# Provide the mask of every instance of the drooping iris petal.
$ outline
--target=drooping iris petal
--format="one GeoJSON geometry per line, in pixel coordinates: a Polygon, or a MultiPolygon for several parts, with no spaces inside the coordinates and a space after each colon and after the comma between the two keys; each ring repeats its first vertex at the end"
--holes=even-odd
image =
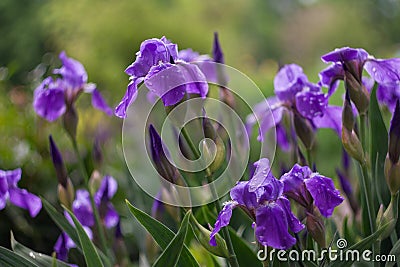
{"type": "Polygon", "coordinates": [[[109,107],[104,99],[100,93],[96,88],[92,93],[92,106],[102,111],[107,114],[107,115],[112,116],[113,112],[113,110],[109,107]]]}
{"type": "Polygon", "coordinates": [[[112,199],[115,194],[117,190],[118,185],[115,179],[111,176],[108,175],[104,177],[101,183],[99,188],[95,194],[94,198],[97,205],[98,204],[99,204],[102,199],[105,198],[108,202],[108,200],[112,199]]]}
{"type": "Polygon", "coordinates": [[[326,177],[316,174],[318,175],[313,175],[309,179],[305,179],[304,181],[307,188],[314,200],[314,203],[318,208],[323,216],[327,217],[331,216],[335,207],[342,203],[344,199],[340,196],[340,192],[335,188],[332,180],[326,177]]]}
{"type": "Polygon", "coordinates": [[[0,170],[0,209],[4,208],[6,204],[7,199],[9,199],[11,203],[17,206],[25,209],[29,211],[31,217],[35,217],[40,211],[42,207],[42,204],[40,198],[30,193],[25,189],[20,189],[17,184],[21,178],[22,171],[19,167],[18,169],[6,171],[0,170]]]}
{"type": "Polygon", "coordinates": [[[121,101],[118,105],[115,110],[115,115],[121,118],[125,118],[127,110],[130,104],[136,99],[137,95],[137,90],[140,83],[143,82],[144,78],[133,78],[129,84],[128,85],[127,90],[124,96],[121,101]]]}
{"type": "Polygon", "coordinates": [[[323,93],[321,92],[316,92],[309,90],[303,90],[303,91],[297,94],[296,95],[296,107],[302,116],[309,119],[313,119],[315,117],[321,117],[324,113],[325,109],[327,105],[327,99],[323,93]]]}
{"type": "Polygon", "coordinates": [[[54,250],[56,253],[56,258],[63,261],[67,261],[68,257],[68,254],[70,247],[67,246],[67,238],[69,238],[67,234],[63,232],[58,238],[54,246],[54,250]]]}
{"type": "Polygon", "coordinates": [[[389,109],[393,113],[396,103],[397,100],[400,99],[400,84],[391,84],[385,85],[379,84],[377,90],[377,98],[380,103],[384,103],[389,109]]]}
{"type": "Polygon", "coordinates": [[[76,191],[76,198],[73,202],[72,206],[72,210],[79,221],[82,225],[90,227],[94,225],[94,219],[92,207],[90,201],[89,191],[83,190],[81,189],[76,191]]]}
{"type": "Polygon", "coordinates": [[[294,232],[294,233],[298,233],[299,231],[303,230],[305,226],[301,223],[297,217],[293,214],[290,207],[290,203],[288,199],[286,197],[282,196],[278,198],[276,202],[279,204],[284,211],[285,212],[288,223],[290,230],[294,232]]]}
{"type": "Polygon", "coordinates": [[[368,73],[377,83],[382,84],[400,84],[400,58],[393,58],[391,59],[370,59],[365,63],[364,68],[368,73]]]}
{"type": "Polygon", "coordinates": [[[214,246],[218,245],[216,243],[215,236],[221,229],[221,228],[226,226],[229,224],[232,214],[232,210],[237,206],[237,202],[231,201],[225,203],[223,208],[219,214],[215,224],[213,230],[210,235],[210,245],[214,246]]]}
{"type": "Polygon", "coordinates": [[[324,111],[324,113],[322,117],[314,117],[312,120],[313,124],[318,128],[330,128],[334,130],[339,135],[337,136],[341,136],[342,128],[342,107],[336,106],[327,106],[324,111]]]}
{"type": "Polygon", "coordinates": [[[275,96],[268,98],[257,104],[253,108],[254,112],[246,117],[246,129],[249,136],[251,136],[252,128],[257,122],[260,124],[259,130],[259,134],[257,138],[259,141],[263,141],[264,136],[268,130],[275,126],[279,123],[283,116],[284,108],[281,101],[275,96]]]}
{"type": "Polygon", "coordinates": [[[40,211],[42,207],[42,204],[40,198],[30,193],[25,189],[14,188],[10,188],[9,191],[10,202],[17,206],[25,209],[29,211],[31,217],[36,217],[36,216],[40,211]]]}
{"type": "Polygon", "coordinates": [[[57,84],[59,84],[50,77],[48,77],[35,89],[33,102],[33,106],[36,113],[40,116],[51,122],[55,120],[61,116],[66,110],[64,90],[60,87],[57,87],[57,84]]]}
{"type": "Polygon", "coordinates": [[[108,203],[107,207],[107,211],[105,216],[104,219],[104,223],[106,227],[107,228],[111,228],[117,225],[119,221],[119,215],[112,204],[108,203]]]}
{"type": "Polygon", "coordinates": [[[2,210],[6,205],[7,199],[9,198],[8,187],[7,179],[4,176],[0,175],[0,210],[2,210]]]}
{"type": "Polygon", "coordinates": [[[339,80],[343,80],[345,75],[342,63],[334,63],[319,73],[320,81],[321,85],[327,87],[328,89],[329,87],[327,96],[329,97],[334,93],[338,86],[339,82],[339,80]]]}
{"type": "Polygon", "coordinates": [[[278,204],[274,202],[270,203],[257,209],[256,214],[256,229],[255,234],[258,240],[261,244],[266,246],[270,246],[277,249],[281,249],[285,250],[291,247],[296,243],[296,239],[288,233],[288,221],[284,209],[278,204]]]}
{"type": "Polygon", "coordinates": [[[86,71],[82,64],[78,61],[74,59],[67,57],[66,53],[64,51],[60,53],[59,58],[61,59],[62,63],[62,67],[53,71],[54,74],[60,74],[63,78],[63,79],[68,85],[71,89],[75,90],[83,87],[87,80],[88,79],[86,71]]]}
{"type": "Polygon", "coordinates": [[[274,83],[275,93],[281,101],[288,101],[293,102],[295,97],[298,92],[302,91],[304,83],[307,81],[307,78],[303,71],[301,67],[295,64],[289,64],[281,68],[277,74],[274,79],[274,83]]]}

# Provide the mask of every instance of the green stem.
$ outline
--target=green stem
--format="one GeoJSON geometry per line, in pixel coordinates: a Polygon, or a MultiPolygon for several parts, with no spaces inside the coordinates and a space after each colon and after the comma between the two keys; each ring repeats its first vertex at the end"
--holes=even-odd
{"type": "Polygon", "coordinates": [[[198,150],[191,139],[185,127],[182,127],[181,132],[188,144],[193,153],[196,158],[196,160],[200,158],[201,155],[200,154],[198,150]]]}
{"type": "Polygon", "coordinates": [[[360,137],[362,145],[364,152],[367,152],[367,143],[366,126],[367,118],[366,114],[360,114],[360,137]]]}
{"type": "Polygon", "coordinates": [[[105,236],[104,228],[102,227],[100,218],[98,210],[94,200],[93,193],[90,189],[89,186],[89,176],[79,152],[78,146],[75,138],[71,136],[70,136],[73,146],[74,151],[77,157],[79,166],[81,170],[82,174],[84,178],[84,183],[86,188],[89,193],[90,200],[95,220],[95,224],[99,234],[100,242],[103,252],[105,252],[110,259],[112,258],[110,252],[107,248],[107,242],[105,236]]]}
{"type": "MultiPolygon", "coordinates": [[[[368,139],[366,123],[367,123],[367,115],[363,113],[364,114],[360,114],[360,135],[361,143],[363,148],[365,160],[361,165],[362,171],[362,187],[365,194],[367,209],[370,227],[370,234],[374,233],[376,229],[376,222],[375,215],[376,217],[375,210],[373,200],[373,191],[372,193],[373,188],[372,181],[369,175],[368,170],[367,162],[368,150],[368,143],[369,145],[368,139]]],[[[375,256],[379,248],[379,244],[373,242],[372,249],[375,256]]]]}
{"type": "Polygon", "coordinates": [[[313,168],[313,164],[311,152],[311,149],[306,148],[308,149],[306,149],[307,161],[310,168],[313,168]]]}
{"type": "MultiPolygon", "coordinates": [[[[227,227],[223,227],[222,229],[222,233],[224,238],[226,242],[229,253],[230,254],[228,259],[231,266],[234,267],[239,267],[239,263],[238,263],[237,259],[230,236],[229,231],[227,227]]],[[[207,167],[206,172],[206,177],[209,184],[213,198],[217,200],[213,202],[218,213],[221,211],[221,204],[215,187],[213,183],[213,180],[211,171],[207,167]]],[[[189,135],[185,127],[182,127],[181,131],[189,146],[196,158],[196,159],[200,159],[200,154],[189,135]]]]}

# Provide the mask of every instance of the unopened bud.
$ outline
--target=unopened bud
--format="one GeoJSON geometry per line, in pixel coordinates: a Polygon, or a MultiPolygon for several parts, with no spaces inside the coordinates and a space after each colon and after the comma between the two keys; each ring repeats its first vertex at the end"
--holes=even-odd
{"type": "Polygon", "coordinates": [[[99,189],[103,178],[98,170],[94,170],[91,175],[90,179],[89,180],[89,189],[93,194],[99,189]]]}
{"type": "Polygon", "coordinates": [[[398,205],[398,199],[397,201],[398,196],[393,195],[390,203],[386,210],[383,213],[383,205],[381,205],[380,209],[379,209],[376,222],[378,227],[376,228],[379,230],[383,227],[385,227],[379,238],[379,240],[383,240],[390,236],[390,235],[393,231],[395,228],[398,217],[398,215],[397,208],[394,208],[394,205],[398,205]]]}
{"type": "Polygon", "coordinates": [[[294,127],[297,135],[303,143],[305,147],[310,151],[313,146],[315,137],[314,130],[311,124],[308,120],[308,119],[301,117],[299,114],[295,113],[294,116],[294,127]]]}
{"type": "Polygon", "coordinates": [[[357,136],[354,130],[350,131],[344,127],[342,129],[342,143],[344,148],[349,155],[358,161],[363,165],[366,164],[366,163],[363,150],[362,145],[357,136]]]}
{"type": "Polygon", "coordinates": [[[350,99],[349,92],[350,91],[346,90],[345,99],[343,107],[342,116],[342,120],[343,128],[344,126],[347,130],[352,131],[354,128],[355,120],[351,104],[350,99]]]}
{"type": "Polygon", "coordinates": [[[323,220],[321,215],[317,209],[318,208],[314,208],[314,214],[307,212],[306,216],[307,216],[306,222],[306,226],[308,231],[311,235],[312,237],[318,244],[321,248],[325,248],[326,247],[325,228],[323,220]]]}
{"type": "Polygon", "coordinates": [[[204,156],[204,158],[207,163],[211,162],[211,163],[208,167],[209,169],[212,173],[219,169],[224,162],[225,158],[225,147],[222,140],[218,137],[216,140],[215,148],[213,149],[208,145],[206,140],[202,140],[202,152],[204,156]]]}
{"type": "Polygon", "coordinates": [[[177,168],[169,161],[168,157],[169,153],[162,141],[161,138],[155,129],[153,125],[150,125],[149,129],[150,137],[150,145],[151,155],[155,166],[159,174],[165,179],[173,184],[184,185],[184,181],[177,168]]]}
{"type": "Polygon", "coordinates": [[[61,184],[58,184],[58,196],[60,203],[67,207],[67,208],[71,209],[74,198],[75,193],[73,185],[70,179],[68,177],[66,180],[66,186],[62,186],[61,184]]]}
{"type": "Polygon", "coordinates": [[[206,250],[215,255],[221,257],[227,258],[229,257],[229,253],[226,244],[225,240],[218,234],[215,235],[216,245],[217,246],[211,246],[209,243],[211,231],[210,231],[204,227],[196,220],[194,216],[191,216],[191,226],[195,235],[195,236],[198,241],[206,250]]]}
{"type": "Polygon", "coordinates": [[[210,171],[213,172],[219,169],[224,162],[226,154],[226,151],[224,143],[215,130],[210,120],[203,114],[204,115],[203,120],[203,126],[204,136],[214,141],[216,149],[215,154],[215,158],[212,158],[213,153],[212,152],[206,141],[203,142],[203,152],[206,158],[206,162],[210,162],[212,161],[211,165],[209,167],[210,171]]]}
{"type": "Polygon", "coordinates": [[[393,164],[392,160],[390,159],[389,152],[385,160],[384,168],[385,178],[390,191],[392,194],[396,194],[399,191],[400,187],[400,162],[393,164]]]}
{"type": "Polygon", "coordinates": [[[369,94],[365,87],[362,83],[361,80],[359,82],[351,73],[347,72],[345,74],[344,81],[345,87],[348,92],[351,99],[354,103],[360,115],[361,114],[366,114],[367,111],[369,107],[369,100],[370,102],[369,94]]]}
{"type": "Polygon", "coordinates": [[[70,105],[67,109],[63,116],[63,124],[64,128],[68,134],[69,134],[72,139],[76,139],[76,135],[78,122],[78,115],[74,107],[75,106],[70,105]]]}
{"type": "Polygon", "coordinates": [[[59,184],[66,188],[67,186],[67,171],[63,161],[62,156],[53,139],[51,135],[49,136],[50,150],[50,154],[52,159],[53,165],[56,171],[56,174],[59,184]]]}
{"type": "Polygon", "coordinates": [[[389,137],[389,144],[388,151],[389,157],[391,161],[393,164],[397,164],[399,160],[400,150],[400,107],[399,100],[397,100],[396,105],[392,119],[390,124],[389,137]]]}

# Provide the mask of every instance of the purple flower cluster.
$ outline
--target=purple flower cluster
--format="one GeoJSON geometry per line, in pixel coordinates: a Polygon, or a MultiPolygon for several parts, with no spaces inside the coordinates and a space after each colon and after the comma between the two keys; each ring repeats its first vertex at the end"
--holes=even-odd
{"type": "Polygon", "coordinates": [[[24,209],[28,210],[31,217],[35,217],[40,211],[42,207],[42,203],[39,197],[30,193],[25,189],[20,189],[17,184],[21,178],[22,171],[19,167],[18,169],[6,171],[0,169],[0,210],[4,209],[8,200],[13,204],[24,209]]]}
{"type": "Polygon", "coordinates": [[[111,116],[112,114],[112,109],[108,106],[98,90],[97,89],[95,84],[86,82],[88,81],[87,74],[82,64],[76,60],[68,57],[65,52],[61,52],[59,56],[62,62],[62,67],[53,71],[53,73],[61,76],[57,78],[47,77],[35,90],[33,104],[34,109],[37,114],[49,121],[54,121],[66,112],[73,104],[83,91],[92,95],[92,105],[96,108],[111,116]]]}
{"type": "MultiPolygon", "coordinates": [[[[106,228],[111,228],[116,226],[119,222],[119,216],[117,212],[110,201],[115,194],[118,186],[114,178],[110,176],[105,176],[102,181],[99,188],[93,197],[96,205],[99,210],[100,216],[106,228]]],[[[95,225],[95,220],[91,204],[89,192],[86,190],[81,189],[76,191],[76,197],[72,204],[72,211],[82,225],[90,239],[94,238],[91,228],[95,225]]],[[[57,254],[57,258],[63,260],[67,260],[69,249],[77,247],[75,244],[67,234],[63,232],[56,242],[54,249],[57,254]]],[[[72,225],[74,225],[72,219],[66,211],[64,215],[70,223],[72,225]]]]}
{"type": "Polygon", "coordinates": [[[307,209],[313,209],[314,204],[325,217],[331,216],[334,208],[344,200],[334,186],[332,180],[317,173],[313,173],[307,166],[303,167],[296,164],[290,171],[282,176],[280,180],[276,179],[271,173],[268,159],[263,158],[254,164],[257,169],[250,180],[240,182],[231,190],[230,195],[232,200],[225,203],[223,208],[219,214],[212,232],[210,236],[210,245],[216,246],[215,236],[221,229],[229,224],[232,214],[232,210],[236,207],[240,207],[250,216],[254,223],[255,233],[257,240],[260,244],[278,249],[288,249],[296,243],[296,239],[288,231],[296,233],[304,229],[304,226],[292,212],[288,197],[294,200],[307,209]]]}
{"type": "Polygon", "coordinates": [[[277,74],[274,79],[275,96],[268,98],[254,107],[254,115],[250,115],[247,120],[248,127],[252,127],[256,122],[258,117],[260,121],[258,140],[262,141],[265,134],[271,128],[279,125],[283,118],[284,113],[288,111],[295,116],[299,117],[306,121],[314,128],[333,128],[340,136],[341,128],[341,118],[340,107],[332,106],[328,106],[328,96],[322,92],[320,85],[309,82],[301,67],[295,64],[290,64],[282,67],[277,74]]]}
{"type": "Polygon", "coordinates": [[[321,57],[324,62],[332,64],[329,67],[320,72],[320,84],[329,88],[328,96],[330,95],[336,90],[339,80],[346,80],[352,87],[365,87],[357,89],[368,93],[374,84],[370,79],[362,76],[363,68],[378,85],[377,92],[377,99],[388,106],[390,110],[393,110],[396,104],[396,100],[400,98],[400,58],[382,59],[376,59],[371,55],[368,54],[364,49],[358,48],[342,47],[344,48],[337,49],[321,57]]]}
{"type": "Polygon", "coordinates": [[[204,98],[207,94],[208,90],[208,86],[206,76],[211,75],[207,69],[206,65],[191,63],[193,61],[201,61],[206,62],[210,60],[208,57],[199,55],[191,50],[183,50],[178,53],[178,49],[177,45],[172,43],[164,37],[160,39],[152,38],[141,43],[140,50],[136,55],[136,59],[124,72],[130,76],[130,82],[123,98],[115,110],[115,115],[122,118],[126,118],[126,112],[130,104],[136,99],[137,95],[138,86],[143,82],[152,94],[161,98],[165,107],[174,105],[181,101],[186,94],[197,94],[204,98]]]}

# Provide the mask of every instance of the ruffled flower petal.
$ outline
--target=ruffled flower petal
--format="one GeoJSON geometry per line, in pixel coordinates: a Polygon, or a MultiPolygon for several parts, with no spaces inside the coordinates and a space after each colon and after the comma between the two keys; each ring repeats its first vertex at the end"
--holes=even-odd
{"type": "Polygon", "coordinates": [[[143,82],[144,78],[135,78],[131,80],[131,81],[128,85],[127,90],[123,98],[116,108],[115,109],[115,114],[116,116],[121,118],[125,118],[127,114],[126,113],[129,106],[136,98],[137,96],[137,90],[140,83],[143,82]]]}
{"type": "Polygon", "coordinates": [[[303,71],[301,67],[295,64],[289,64],[281,68],[277,74],[274,79],[274,83],[275,93],[281,101],[286,101],[293,102],[297,93],[302,91],[304,85],[307,80],[307,78],[303,71]]]}
{"type": "Polygon", "coordinates": [[[257,209],[256,214],[256,229],[255,234],[259,242],[263,245],[272,247],[276,249],[281,249],[286,250],[293,246],[296,242],[295,238],[289,234],[288,229],[289,226],[288,221],[284,207],[275,202],[273,202],[257,209]]]}
{"type": "Polygon", "coordinates": [[[342,129],[342,107],[336,106],[327,106],[325,109],[322,117],[315,117],[311,120],[316,128],[330,128],[334,130],[338,135],[340,137],[341,137],[342,129]]]}
{"type": "Polygon", "coordinates": [[[303,90],[303,91],[297,94],[296,95],[296,107],[302,116],[309,119],[313,119],[315,117],[322,117],[323,115],[328,102],[326,97],[325,96],[322,92],[323,91],[317,92],[309,90],[303,90]]]}
{"type": "Polygon", "coordinates": [[[76,191],[76,198],[73,202],[72,206],[72,210],[75,215],[79,221],[83,226],[88,226],[90,227],[94,225],[94,219],[93,212],[90,200],[89,192],[85,190],[81,189],[76,191]]]}
{"type": "Polygon", "coordinates": [[[51,77],[48,77],[35,89],[33,103],[33,107],[36,113],[40,116],[51,122],[54,121],[62,115],[66,110],[64,89],[56,87],[51,77]]]}
{"type": "Polygon", "coordinates": [[[364,67],[367,72],[377,83],[382,84],[400,84],[400,58],[393,58],[391,59],[370,59],[365,63],[364,67]]]}
{"type": "Polygon", "coordinates": [[[238,203],[233,201],[231,201],[225,203],[223,208],[220,212],[217,219],[213,230],[210,235],[210,240],[209,242],[211,246],[216,246],[217,244],[216,243],[215,236],[221,229],[221,228],[226,226],[229,224],[232,214],[232,210],[236,207],[238,203]]]}
{"type": "Polygon", "coordinates": [[[316,174],[304,181],[307,188],[314,200],[315,205],[320,211],[323,216],[327,217],[331,216],[335,207],[342,203],[344,199],[340,195],[340,193],[335,187],[332,180],[326,177],[316,174]]]}

